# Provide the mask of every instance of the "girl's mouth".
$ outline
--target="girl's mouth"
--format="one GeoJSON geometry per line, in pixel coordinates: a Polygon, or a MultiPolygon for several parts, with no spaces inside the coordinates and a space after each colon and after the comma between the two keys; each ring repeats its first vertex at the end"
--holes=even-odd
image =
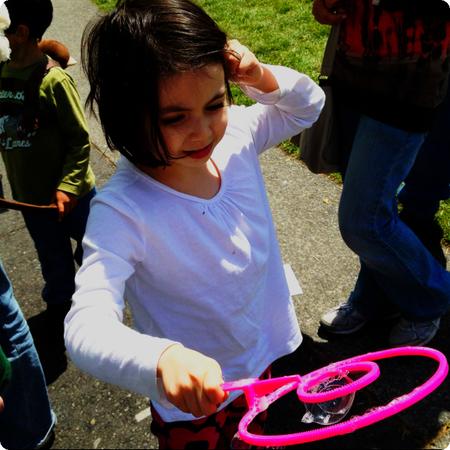
{"type": "Polygon", "coordinates": [[[185,152],[186,156],[191,158],[198,159],[202,159],[208,156],[211,152],[213,147],[212,143],[201,149],[192,151],[187,151],[185,152]]]}

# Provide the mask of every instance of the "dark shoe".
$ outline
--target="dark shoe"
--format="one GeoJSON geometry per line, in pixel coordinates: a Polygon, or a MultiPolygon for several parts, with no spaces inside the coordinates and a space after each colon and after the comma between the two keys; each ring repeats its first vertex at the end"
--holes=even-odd
{"type": "Polygon", "coordinates": [[[389,340],[390,345],[395,346],[419,346],[426,345],[436,334],[439,329],[440,321],[439,318],[434,320],[418,322],[401,319],[397,325],[392,329],[389,340]]]}

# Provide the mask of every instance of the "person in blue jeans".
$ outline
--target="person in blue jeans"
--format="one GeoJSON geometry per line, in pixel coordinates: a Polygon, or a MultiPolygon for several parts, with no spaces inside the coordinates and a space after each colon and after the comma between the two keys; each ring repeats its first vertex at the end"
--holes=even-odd
{"type": "Polygon", "coordinates": [[[438,107],[444,100],[449,76],[450,9],[443,1],[433,0],[425,3],[415,0],[408,1],[408,7],[402,2],[362,0],[314,0],[313,12],[318,22],[331,24],[340,23],[340,35],[331,78],[336,108],[342,159],[343,189],[339,209],[339,226],[344,241],[360,258],[360,269],[355,286],[346,302],[324,313],[321,318],[321,324],[327,331],[337,334],[351,334],[363,327],[370,320],[401,316],[389,335],[389,345],[425,345],[434,337],[439,328],[441,317],[448,311],[450,304],[450,275],[398,213],[397,193],[401,185],[408,177],[435,118],[438,107]]]}
{"type": "Polygon", "coordinates": [[[8,359],[11,366],[11,379],[2,394],[4,409],[0,414],[0,444],[4,447],[10,449],[27,449],[44,448],[49,446],[53,437],[56,418],[49,401],[44,374],[27,323],[15,298],[10,281],[0,259],[0,347],[8,359]]]}

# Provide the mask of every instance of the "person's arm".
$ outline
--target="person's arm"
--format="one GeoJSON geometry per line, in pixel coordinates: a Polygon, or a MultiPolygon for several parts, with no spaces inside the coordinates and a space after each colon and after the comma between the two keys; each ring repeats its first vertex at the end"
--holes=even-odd
{"type": "Polygon", "coordinates": [[[60,129],[63,139],[65,154],[61,178],[55,196],[55,200],[61,218],[75,207],[88,173],[90,148],[89,136],[87,123],[76,87],[72,78],[61,69],[55,67],[45,79],[47,99],[50,103],[51,108],[55,111],[57,119],[57,125],[60,129]]]}
{"type": "Polygon", "coordinates": [[[270,148],[310,127],[317,119],[323,106],[325,98],[323,90],[307,76],[287,67],[267,65],[259,62],[253,53],[236,41],[231,41],[229,48],[234,49],[227,54],[231,80],[237,83],[245,93],[258,103],[249,107],[241,108],[234,108],[234,117],[230,116],[230,127],[236,126],[252,135],[256,150],[259,153],[270,148]]]}
{"type": "MultiPolygon", "coordinates": [[[[93,202],[85,236],[83,241],[84,261],[76,276],[77,289],[73,299],[73,305],[65,320],[65,339],[67,351],[74,363],[82,370],[104,381],[115,384],[163,403],[170,402],[184,412],[199,416],[213,413],[227,396],[220,386],[223,381],[221,369],[217,362],[174,341],[140,333],[123,324],[124,294],[126,281],[134,275],[134,267],[142,261],[146,252],[145,233],[139,224],[144,221],[139,215],[139,207],[131,202],[127,205],[121,204],[117,207],[103,202],[101,194],[93,202]]],[[[146,301],[151,302],[150,296],[146,301]]]]}
{"type": "Polygon", "coordinates": [[[65,339],[67,351],[74,363],[81,369],[104,381],[118,385],[124,388],[158,400],[159,396],[156,375],[157,362],[161,353],[174,342],[140,333],[124,324],[123,319],[125,283],[134,274],[135,266],[142,261],[146,245],[140,225],[139,208],[133,204],[116,206],[114,202],[103,202],[100,196],[94,199],[83,242],[84,254],[83,263],[76,275],[76,291],[72,300],[72,307],[65,319],[65,339]]]}

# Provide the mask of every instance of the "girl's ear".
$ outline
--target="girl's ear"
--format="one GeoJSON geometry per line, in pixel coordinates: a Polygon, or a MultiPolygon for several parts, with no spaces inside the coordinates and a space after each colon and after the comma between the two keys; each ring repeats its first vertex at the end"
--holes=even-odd
{"type": "Polygon", "coordinates": [[[14,32],[16,39],[17,39],[21,42],[26,42],[29,40],[30,34],[29,28],[28,26],[23,24],[19,24],[16,29],[15,34],[14,32]]]}

